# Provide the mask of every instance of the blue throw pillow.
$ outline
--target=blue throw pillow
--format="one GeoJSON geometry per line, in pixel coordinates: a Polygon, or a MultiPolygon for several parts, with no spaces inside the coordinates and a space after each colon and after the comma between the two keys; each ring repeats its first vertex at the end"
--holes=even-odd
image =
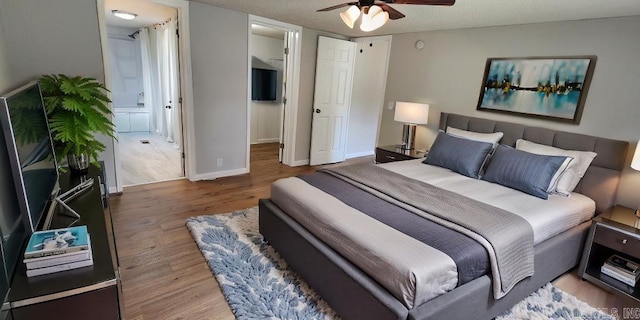
{"type": "Polygon", "coordinates": [[[478,178],[482,166],[493,147],[492,143],[476,141],[457,137],[443,133],[439,133],[429,151],[426,158],[422,163],[443,167],[472,178],[478,178]]]}
{"type": "Polygon", "coordinates": [[[563,156],[549,156],[530,153],[502,145],[498,145],[487,167],[482,179],[491,182],[497,183],[532,195],[547,200],[548,196],[547,190],[551,180],[567,158],[563,156]]]}

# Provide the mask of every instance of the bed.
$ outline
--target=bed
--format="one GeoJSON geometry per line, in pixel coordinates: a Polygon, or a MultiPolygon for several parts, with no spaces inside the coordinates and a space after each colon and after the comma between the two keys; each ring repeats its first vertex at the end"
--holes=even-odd
{"type": "MultiPolygon", "coordinates": [[[[379,268],[380,260],[368,263],[352,258],[362,252],[376,249],[385,243],[380,243],[367,248],[346,249],[335,246],[343,240],[331,238],[335,235],[329,226],[316,227],[316,222],[305,221],[304,208],[314,202],[331,206],[332,196],[321,193],[282,198],[282,190],[272,189],[272,199],[260,200],[259,230],[299,275],[300,275],[345,319],[463,319],[472,314],[477,319],[490,319],[512,306],[546,283],[577,265],[593,212],[601,212],[613,206],[621,171],[624,165],[628,142],[614,140],[453,114],[441,113],[440,127],[443,131],[449,127],[481,133],[504,132],[501,144],[514,146],[518,138],[567,150],[594,151],[597,155],[575,189],[576,195],[569,198],[583,199],[567,220],[568,226],[555,230],[558,223],[536,218],[529,218],[530,225],[539,222],[533,229],[531,252],[531,265],[532,273],[501,291],[495,283],[503,280],[501,275],[492,272],[494,264],[482,274],[462,281],[462,271],[442,278],[443,285],[449,285],[445,292],[435,293],[415,288],[415,292],[406,296],[404,287],[395,288],[393,281],[380,276],[387,269],[379,268]],[[445,284],[455,277],[460,284],[445,284]]],[[[422,178],[416,168],[427,165],[408,162],[387,163],[384,171],[399,172],[411,177],[407,183],[426,179],[431,182],[446,174],[441,168],[432,170],[422,178]]],[[[385,234],[383,229],[367,228],[362,229],[380,233],[380,239],[392,239],[394,234],[385,234]]],[[[303,190],[306,182],[322,186],[322,181],[293,181],[300,184],[289,188],[303,190]]],[[[409,250],[423,250],[408,241],[397,247],[409,250]]],[[[336,196],[343,192],[329,189],[325,192],[336,196]]],[[[428,279],[423,279],[425,289],[431,287],[428,279]]],[[[445,190],[450,183],[445,182],[439,186],[445,190]]],[[[334,188],[333,183],[325,183],[327,188],[334,188]]],[[[441,269],[447,274],[446,263],[441,269]]],[[[402,253],[403,249],[389,250],[402,253]]],[[[468,194],[469,198],[482,196],[468,194]]],[[[348,210],[336,207],[335,211],[348,210]]],[[[485,195],[495,193],[489,190],[485,195]]],[[[362,223],[356,219],[352,223],[362,223]]],[[[406,264],[415,264],[415,260],[406,264]]]]}

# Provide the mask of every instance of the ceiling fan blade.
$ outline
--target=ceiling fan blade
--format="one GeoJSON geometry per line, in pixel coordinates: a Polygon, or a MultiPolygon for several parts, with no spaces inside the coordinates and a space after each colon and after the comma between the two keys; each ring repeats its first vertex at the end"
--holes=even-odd
{"type": "Polygon", "coordinates": [[[352,2],[348,3],[345,3],[329,7],[317,10],[317,12],[331,11],[337,9],[354,5],[358,5],[358,2],[352,2]]]}
{"type": "Polygon", "coordinates": [[[406,17],[405,16],[405,15],[383,2],[379,1],[375,4],[381,7],[383,11],[386,11],[389,15],[389,19],[394,20],[402,18],[406,17]]]}
{"type": "Polygon", "coordinates": [[[450,6],[454,5],[455,1],[456,0],[385,0],[385,2],[389,3],[398,4],[402,4],[423,5],[431,5],[450,6]]]}

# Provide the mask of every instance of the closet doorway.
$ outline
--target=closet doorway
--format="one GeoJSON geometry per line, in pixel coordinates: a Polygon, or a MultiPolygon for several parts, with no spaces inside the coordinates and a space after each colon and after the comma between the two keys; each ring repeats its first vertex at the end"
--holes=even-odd
{"type": "Polygon", "coordinates": [[[297,116],[300,61],[302,28],[297,26],[265,18],[249,15],[248,85],[247,122],[248,129],[247,144],[247,160],[246,167],[250,169],[250,160],[251,150],[259,150],[261,155],[269,157],[268,161],[276,161],[294,167],[296,120],[297,116]]]}
{"type": "Polygon", "coordinates": [[[284,103],[283,94],[286,90],[285,50],[286,46],[285,31],[275,29],[255,24],[251,24],[251,73],[250,132],[251,151],[261,150],[261,154],[270,160],[282,162],[280,145],[283,128],[284,103]]]}
{"type": "Polygon", "coordinates": [[[136,185],[184,178],[184,161],[180,80],[177,9],[150,0],[105,0],[105,19],[107,27],[107,49],[105,58],[110,76],[107,84],[111,91],[120,165],[119,174],[123,186],[136,185]],[[136,14],[135,19],[128,20],[119,18],[114,14],[113,10],[136,14]]]}

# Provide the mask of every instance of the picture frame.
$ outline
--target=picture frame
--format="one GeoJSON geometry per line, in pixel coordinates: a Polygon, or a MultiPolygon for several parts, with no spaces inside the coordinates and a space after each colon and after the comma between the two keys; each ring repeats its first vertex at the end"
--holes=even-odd
{"type": "Polygon", "coordinates": [[[488,58],[486,64],[478,102],[476,110],[505,113],[545,119],[570,123],[579,124],[597,59],[597,56],[570,56],[568,57],[535,57],[513,58],[488,58]]]}

